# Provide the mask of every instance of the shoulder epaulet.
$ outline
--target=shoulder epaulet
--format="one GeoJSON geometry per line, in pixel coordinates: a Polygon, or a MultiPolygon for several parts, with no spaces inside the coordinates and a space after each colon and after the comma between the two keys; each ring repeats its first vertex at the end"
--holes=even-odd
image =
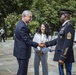
{"type": "Polygon", "coordinates": [[[69,20],[68,25],[73,25],[69,20]]]}
{"type": "Polygon", "coordinates": [[[70,25],[73,29],[74,28],[74,24],[73,23],[69,21],[69,22],[67,23],[69,27],[70,25]]]}

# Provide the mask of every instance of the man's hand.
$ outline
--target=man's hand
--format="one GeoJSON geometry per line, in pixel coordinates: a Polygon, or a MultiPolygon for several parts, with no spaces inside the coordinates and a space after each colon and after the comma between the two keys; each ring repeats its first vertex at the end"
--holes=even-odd
{"type": "Polygon", "coordinates": [[[37,45],[42,48],[43,47],[45,47],[45,43],[41,43],[37,45]]]}
{"type": "Polygon", "coordinates": [[[61,60],[57,61],[60,63],[58,64],[63,64],[65,62],[61,60]]]}

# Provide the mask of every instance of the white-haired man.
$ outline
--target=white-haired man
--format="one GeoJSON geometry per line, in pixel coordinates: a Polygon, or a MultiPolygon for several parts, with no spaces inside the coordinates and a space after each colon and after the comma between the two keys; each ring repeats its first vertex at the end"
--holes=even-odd
{"type": "Polygon", "coordinates": [[[27,75],[28,64],[31,53],[31,47],[29,46],[38,47],[36,46],[41,45],[35,42],[31,41],[29,34],[29,31],[27,23],[29,23],[32,19],[32,12],[28,11],[30,10],[25,10],[24,12],[23,10],[22,16],[22,20],[20,20],[16,26],[15,33],[14,47],[14,54],[13,52],[14,55],[17,59],[19,66],[18,70],[17,75],[27,75]]]}

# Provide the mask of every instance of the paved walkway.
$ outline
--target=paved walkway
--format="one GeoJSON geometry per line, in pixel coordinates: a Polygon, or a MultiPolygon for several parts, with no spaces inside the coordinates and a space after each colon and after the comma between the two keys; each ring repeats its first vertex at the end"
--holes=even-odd
{"type": "MultiPolygon", "coordinates": [[[[16,59],[13,55],[13,45],[14,41],[12,40],[6,40],[6,42],[0,42],[0,75],[16,75],[17,70],[18,66],[16,59]]],[[[49,75],[59,75],[58,72],[58,68],[57,63],[52,61],[54,53],[55,52],[49,52],[48,55],[48,65],[49,71],[49,75]]],[[[28,71],[28,75],[34,75],[33,63],[34,57],[34,51],[32,50],[31,58],[30,58],[28,71]]],[[[76,61],[74,64],[73,62],[72,75],[76,75],[76,61]]],[[[75,60],[76,58],[76,46],[74,46],[75,60]]],[[[40,64],[40,72],[39,70],[40,74],[41,75],[42,75],[42,69],[40,64]]]]}

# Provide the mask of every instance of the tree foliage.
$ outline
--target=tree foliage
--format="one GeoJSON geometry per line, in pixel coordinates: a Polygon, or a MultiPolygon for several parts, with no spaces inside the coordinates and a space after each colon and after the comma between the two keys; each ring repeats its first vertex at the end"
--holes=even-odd
{"type": "Polygon", "coordinates": [[[6,29],[6,33],[8,33],[7,36],[8,36],[12,35],[13,37],[14,30],[18,21],[20,20],[21,14],[17,15],[15,12],[10,14],[5,18],[4,17],[6,29]]]}
{"type": "Polygon", "coordinates": [[[7,25],[4,27],[8,30],[7,34],[11,34],[12,32],[11,26],[12,28],[12,25],[14,30],[15,28],[15,26],[17,22],[21,17],[19,16],[23,11],[24,10],[31,10],[33,14],[33,20],[29,25],[30,30],[34,33],[36,29],[37,28],[38,28],[41,23],[44,22],[48,23],[52,30],[52,31],[57,30],[58,30],[60,25],[61,25],[59,21],[58,13],[61,8],[69,9],[73,11],[73,14],[71,19],[73,22],[75,26],[76,29],[76,18],[75,20],[76,16],[76,0],[40,0],[42,1],[36,0],[7,0],[9,1],[5,0],[1,0],[0,3],[0,17],[1,15],[0,20],[0,22],[3,26],[3,24],[7,25]],[[12,17],[13,16],[15,17],[12,17]]]}

